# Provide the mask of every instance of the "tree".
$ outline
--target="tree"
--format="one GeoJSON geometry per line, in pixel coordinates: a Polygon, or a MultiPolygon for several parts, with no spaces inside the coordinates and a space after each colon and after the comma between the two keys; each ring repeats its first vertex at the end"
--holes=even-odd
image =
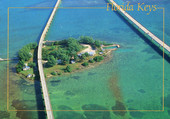
{"type": "Polygon", "coordinates": [[[94,42],[93,38],[91,37],[85,36],[81,36],[79,42],[81,43],[88,44],[92,45],[94,42]]]}
{"type": "Polygon", "coordinates": [[[72,70],[71,66],[67,66],[65,70],[65,72],[71,72],[72,70]]]}
{"type": "Polygon", "coordinates": [[[48,50],[44,49],[42,49],[42,59],[44,60],[48,60],[49,52],[48,50]]]}
{"type": "Polygon", "coordinates": [[[35,49],[37,47],[37,43],[31,43],[26,46],[29,47],[31,49],[35,49]]]}
{"type": "Polygon", "coordinates": [[[64,65],[69,63],[70,59],[70,57],[66,54],[61,54],[61,60],[63,65],[64,63],[64,65]]]}
{"type": "Polygon", "coordinates": [[[64,54],[68,54],[68,51],[67,50],[62,48],[58,48],[56,51],[56,54],[55,54],[59,60],[60,58],[61,60],[61,56],[64,54]]]}
{"type": "Polygon", "coordinates": [[[19,65],[17,65],[16,68],[16,72],[19,73],[21,72],[23,67],[22,67],[19,65]]]}
{"type": "Polygon", "coordinates": [[[82,59],[80,60],[85,60],[86,59],[86,55],[84,54],[82,54],[80,58],[82,59]]]}
{"type": "Polygon", "coordinates": [[[94,44],[96,48],[97,46],[99,48],[100,47],[102,43],[98,40],[95,40],[94,44]]]}
{"type": "Polygon", "coordinates": [[[74,55],[74,60],[77,61],[79,60],[79,58],[77,54],[74,55]]]}
{"type": "Polygon", "coordinates": [[[51,46],[51,50],[54,50],[55,48],[55,46],[51,46]]]}
{"type": "Polygon", "coordinates": [[[78,42],[77,40],[73,38],[69,38],[67,42],[68,51],[71,52],[76,51],[77,52],[81,50],[82,48],[82,47],[78,42]]]}
{"type": "Polygon", "coordinates": [[[89,60],[90,63],[94,63],[94,60],[92,59],[89,60]]]}
{"type": "Polygon", "coordinates": [[[30,53],[29,49],[27,49],[26,47],[24,48],[20,50],[19,50],[18,54],[19,60],[28,61],[32,56],[30,53]]]}
{"type": "Polygon", "coordinates": [[[99,62],[103,60],[105,58],[102,56],[98,56],[94,57],[94,60],[97,62],[99,62]]]}
{"type": "Polygon", "coordinates": [[[85,52],[84,54],[87,58],[89,55],[89,53],[85,52]]]}
{"type": "Polygon", "coordinates": [[[59,45],[58,41],[56,41],[55,40],[54,45],[59,45]]]}
{"type": "Polygon", "coordinates": [[[49,55],[53,55],[56,59],[58,56],[58,55],[57,51],[53,51],[49,53],[51,54],[49,55]]]}
{"type": "Polygon", "coordinates": [[[16,68],[17,73],[21,72],[24,66],[25,65],[23,60],[20,60],[17,65],[16,68]]]}
{"type": "Polygon", "coordinates": [[[48,58],[47,67],[51,67],[55,65],[56,63],[56,58],[55,60],[54,56],[50,55],[48,58]]]}
{"type": "Polygon", "coordinates": [[[58,41],[58,45],[66,45],[67,44],[67,40],[65,38],[64,40],[58,41]]]}
{"type": "Polygon", "coordinates": [[[89,62],[85,62],[81,65],[86,66],[90,65],[87,63],[89,62]]]}
{"type": "Polygon", "coordinates": [[[32,56],[30,52],[31,49],[35,49],[37,47],[37,43],[31,43],[29,44],[28,44],[23,47],[21,47],[23,48],[19,50],[18,55],[19,60],[28,61],[32,56]]]}
{"type": "Polygon", "coordinates": [[[33,62],[30,62],[29,61],[28,66],[32,68],[36,66],[37,65],[33,62]]]}
{"type": "Polygon", "coordinates": [[[23,66],[25,65],[23,60],[21,60],[18,62],[18,66],[19,64],[21,67],[25,67],[23,66]]]}
{"type": "Polygon", "coordinates": [[[55,75],[56,75],[56,72],[53,72],[50,74],[55,75]]]}

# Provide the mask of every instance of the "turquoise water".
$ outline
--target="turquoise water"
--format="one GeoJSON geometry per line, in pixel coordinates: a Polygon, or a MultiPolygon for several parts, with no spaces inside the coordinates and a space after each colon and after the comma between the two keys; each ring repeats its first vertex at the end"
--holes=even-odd
{"type": "Polygon", "coordinates": [[[110,49],[119,48],[116,46],[110,46],[106,47],[103,47],[103,49],[110,49]]]}
{"type": "MultiPolygon", "coordinates": [[[[48,87],[53,110],[81,110],[83,111],[72,111],[70,112],[54,111],[55,118],[60,119],[64,118],[73,119],[81,119],[86,117],[88,119],[98,119],[102,117],[105,119],[127,119],[131,118],[138,119],[166,119],[170,118],[170,105],[168,101],[170,98],[169,89],[170,77],[170,65],[167,60],[164,60],[165,90],[165,112],[128,112],[124,113],[108,112],[84,112],[83,110],[109,110],[114,109],[147,110],[162,110],[162,104],[163,73],[163,58],[141,37],[116,13],[105,9],[59,9],[50,28],[46,38],[48,40],[61,40],[65,38],[72,37],[77,38],[82,35],[86,35],[91,36],[96,39],[113,43],[120,44],[121,48],[113,52],[111,60],[94,68],[81,72],[65,76],[55,77],[47,80],[48,87]]],[[[25,44],[32,42],[38,42],[43,28],[49,16],[52,9],[10,9],[10,57],[15,57],[18,50],[25,44]]],[[[43,109],[41,90],[38,81],[34,82],[26,81],[15,74],[14,68],[17,61],[13,62],[10,62],[10,91],[9,108],[12,110],[18,109],[23,110],[32,110],[43,109]]],[[[36,0],[24,1],[22,0],[10,2],[4,0],[0,2],[1,7],[0,10],[1,23],[0,21],[1,32],[0,37],[0,57],[5,58],[7,49],[6,47],[7,25],[7,7],[37,7],[54,6],[55,1],[51,0],[36,0]]],[[[0,81],[1,92],[0,95],[1,102],[0,103],[1,110],[0,115],[1,118],[6,117],[6,118],[15,119],[19,118],[23,119],[37,119],[40,114],[42,119],[44,114],[45,113],[16,111],[8,112],[6,110],[6,62],[1,62],[0,69],[1,76],[0,81]]],[[[128,12],[136,19],[150,30],[162,40],[162,11],[159,10],[148,15],[144,12],[128,12]]],[[[63,0],[61,6],[64,7],[70,7],[74,6],[78,7],[83,6],[93,6],[97,7],[106,6],[105,0],[71,0],[63,0]]],[[[170,24],[168,21],[170,18],[168,14],[170,3],[165,1],[156,3],[165,8],[166,12],[165,13],[165,42],[170,45],[170,31],[169,33],[170,24]]],[[[119,0],[119,4],[123,2],[119,0]]],[[[152,5],[152,2],[147,3],[152,5]]]]}

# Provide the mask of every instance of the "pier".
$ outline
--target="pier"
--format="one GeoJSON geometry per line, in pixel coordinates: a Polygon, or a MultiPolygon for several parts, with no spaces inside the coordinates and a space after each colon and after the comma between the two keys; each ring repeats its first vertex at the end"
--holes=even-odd
{"type": "Polygon", "coordinates": [[[14,60],[18,60],[18,58],[6,59],[0,58],[0,61],[7,61],[14,60]]]}
{"type": "Polygon", "coordinates": [[[157,37],[142,25],[131,16],[120,7],[117,6],[119,5],[115,2],[113,1],[115,0],[110,0],[110,1],[114,6],[118,7],[119,11],[134,24],[146,34],[153,40],[161,47],[162,47],[166,50],[167,50],[169,54],[170,52],[170,47],[157,37]]]}
{"type": "Polygon", "coordinates": [[[40,38],[39,44],[38,47],[38,52],[37,56],[38,60],[38,66],[40,78],[42,87],[43,94],[45,106],[46,110],[47,116],[48,119],[54,119],[53,112],[49,96],[48,91],[48,90],[44,74],[42,62],[42,50],[43,42],[45,38],[46,34],[47,33],[51,23],[52,23],[52,21],[57,10],[61,1],[62,0],[58,0],[56,3],[56,4],[47,23],[44,29],[40,38]]]}
{"type": "Polygon", "coordinates": [[[0,61],[9,61],[11,59],[4,59],[0,58],[0,61]]]}

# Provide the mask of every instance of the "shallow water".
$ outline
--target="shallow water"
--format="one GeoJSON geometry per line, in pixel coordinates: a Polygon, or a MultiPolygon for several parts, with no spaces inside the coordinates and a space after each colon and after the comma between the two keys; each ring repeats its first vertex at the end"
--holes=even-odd
{"type": "MultiPolygon", "coordinates": [[[[169,75],[170,65],[167,60],[164,60],[165,104],[165,112],[84,112],[83,110],[120,110],[124,109],[135,110],[162,110],[162,104],[163,72],[163,59],[144,38],[138,35],[135,30],[130,27],[119,15],[111,11],[106,11],[106,9],[59,9],[50,28],[46,38],[48,40],[61,40],[65,38],[72,37],[77,38],[82,35],[86,35],[94,37],[96,39],[118,44],[122,47],[112,53],[112,59],[107,62],[89,70],[65,76],[55,77],[48,80],[47,83],[53,110],[82,110],[80,111],[72,111],[68,112],[60,111],[54,111],[55,118],[60,119],[64,118],[83,119],[105,119],[133,118],[136,119],[151,119],[170,118],[170,105],[168,100],[170,99],[169,93],[170,73],[169,75]]],[[[30,42],[38,42],[43,28],[50,14],[51,9],[10,9],[10,58],[15,57],[18,50],[24,45],[30,42]]],[[[10,90],[9,109],[14,110],[32,110],[43,109],[43,104],[40,84],[38,81],[32,82],[19,78],[19,76],[15,74],[15,62],[10,62],[10,90]]],[[[2,22],[0,22],[1,31],[0,38],[0,57],[6,58],[6,40],[7,26],[7,7],[11,6],[16,7],[20,6],[31,7],[35,7],[54,6],[54,0],[40,0],[20,1],[9,2],[9,0],[2,0],[0,4],[3,4],[0,10],[0,17],[2,18],[2,22]]],[[[6,62],[0,62],[0,72],[1,76],[0,81],[0,90],[4,93],[0,93],[0,108],[1,106],[0,118],[6,118],[15,119],[19,118],[30,119],[44,118],[44,112],[32,112],[14,111],[6,112],[6,93],[6,62]]],[[[162,11],[160,10],[149,14],[147,16],[145,12],[129,12],[136,19],[160,38],[162,39],[162,11]]],[[[62,7],[83,6],[93,6],[97,7],[106,5],[105,0],[76,0],[63,0],[61,5],[62,7]]],[[[165,34],[165,42],[169,44],[170,31],[169,28],[170,24],[168,21],[170,15],[168,14],[170,2],[162,2],[158,1],[159,6],[166,8],[165,17],[166,21],[165,34]]],[[[147,4],[153,4],[151,2],[147,4]]]]}

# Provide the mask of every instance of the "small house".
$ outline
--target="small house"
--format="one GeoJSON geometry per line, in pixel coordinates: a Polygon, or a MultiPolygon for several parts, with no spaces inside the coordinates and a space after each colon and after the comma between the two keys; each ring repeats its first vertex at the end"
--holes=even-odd
{"type": "Polygon", "coordinates": [[[32,53],[30,52],[29,53],[32,57],[32,53]]]}
{"type": "Polygon", "coordinates": [[[88,52],[88,53],[90,56],[94,56],[95,54],[95,52],[88,52]]]}
{"type": "Polygon", "coordinates": [[[32,77],[35,77],[35,74],[33,74],[32,77]]]}
{"type": "Polygon", "coordinates": [[[71,60],[71,64],[74,64],[76,62],[73,60],[71,60]]]}
{"type": "Polygon", "coordinates": [[[29,66],[25,66],[24,68],[23,66],[23,71],[29,70],[31,68],[29,66]]]}
{"type": "Polygon", "coordinates": [[[100,55],[104,54],[102,53],[104,52],[99,52],[100,55]]]}
{"type": "Polygon", "coordinates": [[[79,53],[78,56],[81,57],[82,53],[79,53]]]}
{"type": "Polygon", "coordinates": [[[61,64],[62,62],[61,58],[60,60],[59,58],[57,61],[58,64],[61,64]]]}
{"type": "Polygon", "coordinates": [[[27,78],[31,78],[32,76],[32,74],[28,74],[27,77],[27,78]]]}

